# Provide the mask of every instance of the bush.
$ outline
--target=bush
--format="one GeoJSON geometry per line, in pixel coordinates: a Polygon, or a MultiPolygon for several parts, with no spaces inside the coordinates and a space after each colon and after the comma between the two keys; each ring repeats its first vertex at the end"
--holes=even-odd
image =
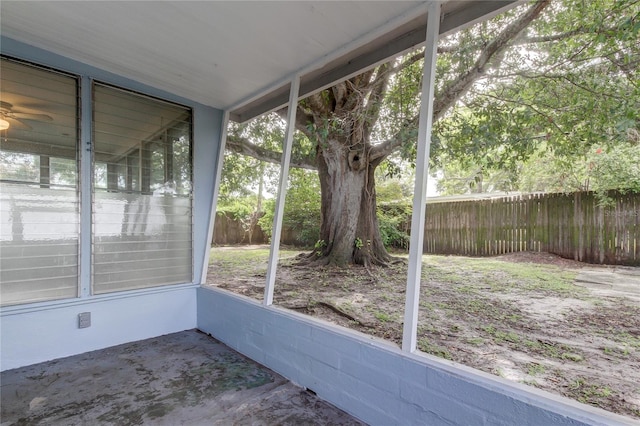
{"type": "Polygon", "coordinates": [[[411,207],[405,203],[390,203],[378,206],[377,213],[378,222],[382,239],[385,247],[389,248],[393,247],[408,250],[409,242],[409,236],[408,232],[411,219],[411,207]]]}
{"type": "Polygon", "coordinates": [[[250,219],[254,211],[256,202],[254,197],[245,197],[243,198],[238,198],[227,200],[220,200],[217,206],[217,212],[221,213],[238,221],[244,222],[250,219]]]}
{"type": "MultiPolygon", "coordinates": [[[[283,229],[293,230],[295,241],[289,242],[306,247],[313,247],[319,237],[320,231],[320,187],[317,173],[293,168],[290,173],[289,187],[288,187],[283,220],[283,229]]],[[[264,206],[265,214],[258,223],[267,236],[271,239],[272,231],[272,225],[275,212],[275,200],[267,200],[264,206]]]]}
{"type": "MultiPolygon", "coordinates": [[[[283,230],[291,230],[294,241],[284,241],[288,243],[312,248],[320,236],[321,210],[320,186],[317,173],[298,169],[291,170],[283,221],[283,230]]],[[[398,200],[393,202],[383,203],[378,206],[377,213],[378,221],[383,242],[387,248],[394,248],[407,249],[409,242],[408,230],[411,218],[411,207],[407,201],[398,200]]],[[[264,214],[257,223],[270,239],[272,232],[272,226],[275,210],[275,199],[264,202],[264,214]]]]}

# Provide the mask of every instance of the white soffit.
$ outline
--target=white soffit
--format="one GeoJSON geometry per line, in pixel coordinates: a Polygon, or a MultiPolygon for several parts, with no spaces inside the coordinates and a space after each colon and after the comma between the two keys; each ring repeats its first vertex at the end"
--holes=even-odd
{"type": "MultiPolygon", "coordinates": [[[[1,0],[0,5],[0,31],[3,36],[38,47],[198,102],[221,109],[230,109],[233,120],[242,121],[286,104],[288,97],[288,80],[294,73],[302,71],[301,97],[424,42],[427,3],[420,1],[140,1],[92,1],[58,2],[1,0]]],[[[443,5],[442,33],[450,31],[513,6],[514,0],[450,1],[443,5]]]]}

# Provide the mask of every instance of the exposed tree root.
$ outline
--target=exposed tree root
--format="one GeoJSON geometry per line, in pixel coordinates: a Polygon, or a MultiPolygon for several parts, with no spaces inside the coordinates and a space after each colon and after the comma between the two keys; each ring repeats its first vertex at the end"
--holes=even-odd
{"type": "MultiPolygon", "coordinates": [[[[333,263],[331,257],[323,254],[319,251],[313,250],[314,251],[302,253],[296,256],[295,261],[289,264],[284,264],[281,266],[297,269],[331,267],[341,268],[345,266],[333,263]]],[[[376,268],[389,268],[395,265],[407,263],[406,259],[390,255],[382,257],[371,256],[366,258],[366,265],[352,264],[352,266],[362,266],[363,270],[370,278],[372,283],[376,283],[380,281],[380,277],[375,274],[376,268]]]]}
{"type": "Polygon", "coordinates": [[[364,269],[366,273],[370,276],[373,281],[374,282],[378,282],[378,277],[374,276],[370,269],[371,268],[365,267],[364,269]]]}
{"type": "MultiPolygon", "coordinates": [[[[329,255],[316,250],[314,250],[308,253],[302,253],[296,256],[296,261],[292,266],[313,267],[331,266],[340,267],[344,267],[345,265],[335,263],[329,255]]],[[[396,264],[406,263],[405,259],[389,255],[379,256],[370,255],[361,258],[362,262],[352,263],[355,265],[363,266],[366,271],[373,279],[378,280],[370,272],[374,266],[386,268],[396,264]]]]}
{"type": "Polygon", "coordinates": [[[355,322],[364,327],[369,328],[373,328],[374,326],[348,313],[331,303],[326,301],[317,301],[316,304],[323,306],[348,319],[355,322]]]}
{"type": "Polygon", "coordinates": [[[363,320],[362,320],[347,312],[330,302],[326,301],[316,301],[311,300],[307,304],[297,305],[280,305],[286,309],[299,310],[307,310],[311,309],[313,305],[319,306],[323,306],[329,309],[335,313],[366,328],[374,328],[375,326],[363,320]]]}

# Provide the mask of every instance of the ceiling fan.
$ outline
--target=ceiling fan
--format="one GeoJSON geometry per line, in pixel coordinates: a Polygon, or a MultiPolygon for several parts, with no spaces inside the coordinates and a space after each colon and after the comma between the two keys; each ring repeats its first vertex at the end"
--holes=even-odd
{"type": "Polygon", "coordinates": [[[53,121],[53,118],[45,114],[40,114],[21,112],[13,109],[13,104],[4,101],[0,101],[0,130],[5,130],[11,127],[13,127],[25,130],[29,130],[33,128],[22,120],[47,121],[53,121]]]}

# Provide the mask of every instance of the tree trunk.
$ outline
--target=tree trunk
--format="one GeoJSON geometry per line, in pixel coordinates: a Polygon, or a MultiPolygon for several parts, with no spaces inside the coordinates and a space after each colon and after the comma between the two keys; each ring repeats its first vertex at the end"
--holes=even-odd
{"type": "MultiPolygon", "coordinates": [[[[360,264],[367,266],[375,264],[387,264],[391,258],[384,247],[377,222],[374,174],[376,168],[385,158],[409,143],[415,143],[415,137],[409,137],[418,127],[417,115],[412,119],[406,119],[394,136],[373,146],[370,142],[371,134],[382,113],[389,108],[403,110],[402,102],[391,101],[386,107],[382,101],[388,96],[393,98],[399,95],[387,91],[392,77],[423,58],[420,54],[410,57],[400,64],[393,61],[339,83],[320,93],[312,94],[299,102],[295,125],[298,131],[308,137],[316,146],[315,162],[306,154],[292,158],[292,166],[318,170],[321,187],[321,222],[320,238],[315,250],[310,256],[316,263],[337,265],[360,264]]],[[[551,0],[538,0],[521,15],[507,24],[495,37],[484,42],[471,66],[451,80],[445,79],[445,83],[434,101],[434,122],[439,119],[468,92],[489,67],[495,67],[503,60],[505,51],[530,23],[550,4],[551,0]]],[[[280,165],[282,155],[253,144],[246,138],[230,135],[226,146],[236,152],[280,165]]],[[[411,103],[417,97],[415,92],[399,96],[411,103]]],[[[287,117],[287,109],[283,108],[277,111],[281,117],[287,117]]],[[[396,82],[402,85],[403,77],[396,82]]]]}
{"type": "Polygon", "coordinates": [[[263,196],[264,176],[265,166],[264,162],[260,162],[260,177],[258,190],[257,201],[255,209],[251,216],[248,234],[249,240],[249,244],[252,245],[252,237],[255,230],[257,224],[259,220],[262,215],[262,202],[263,196]]]}
{"type": "Polygon", "coordinates": [[[355,148],[337,138],[331,138],[325,143],[319,144],[317,150],[318,169],[321,188],[321,219],[320,240],[312,256],[317,259],[317,263],[341,266],[349,264],[357,264],[366,266],[387,264],[390,259],[381,239],[376,213],[376,201],[374,173],[379,162],[368,162],[364,148],[355,148]]]}

